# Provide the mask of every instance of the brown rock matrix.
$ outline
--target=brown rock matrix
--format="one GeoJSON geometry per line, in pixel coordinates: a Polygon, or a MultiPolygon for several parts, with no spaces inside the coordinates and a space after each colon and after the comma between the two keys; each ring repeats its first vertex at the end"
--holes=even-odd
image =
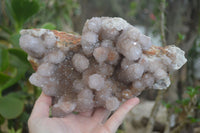
{"type": "Polygon", "coordinates": [[[152,45],[151,38],[143,34],[137,29],[121,18],[99,17],[101,18],[95,17],[86,21],[81,37],[67,33],[56,31],[52,31],[44,29],[29,29],[21,31],[20,45],[22,49],[28,53],[28,58],[36,72],[32,74],[29,80],[32,84],[41,88],[45,94],[53,97],[52,112],[53,116],[64,116],[73,111],[83,112],[98,107],[104,107],[111,111],[116,110],[122,102],[133,97],[137,96],[145,89],[166,89],[170,84],[169,74],[174,71],[182,67],[187,61],[184,56],[185,52],[175,46],[159,47],[152,45]]]}

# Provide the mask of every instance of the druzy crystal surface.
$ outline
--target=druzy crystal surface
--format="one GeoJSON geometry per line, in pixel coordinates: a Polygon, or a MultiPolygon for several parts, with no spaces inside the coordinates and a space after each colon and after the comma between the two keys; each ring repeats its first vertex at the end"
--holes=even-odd
{"type": "Polygon", "coordinates": [[[36,72],[32,74],[29,80],[32,84],[41,88],[45,94],[53,97],[52,112],[53,116],[64,116],[73,111],[83,112],[98,107],[104,107],[111,111],[113,111],[117,109],[121,103],[132,97],[137,96],[145,89],[166,89],[170,84],[169,74],[174,71],[182,67],[187,61],[184,56],[185,53],[180,48],[173,46],[159,47],[152,45],[151,38],[143,34],[136,28],[121,18],[99,17],[95,17],[86,21],[81,36],[78,36],[62,32],[42,29],[29,29],[21,31],[20,45],[22,49],[28,53],[28,58],[36,72]]]}

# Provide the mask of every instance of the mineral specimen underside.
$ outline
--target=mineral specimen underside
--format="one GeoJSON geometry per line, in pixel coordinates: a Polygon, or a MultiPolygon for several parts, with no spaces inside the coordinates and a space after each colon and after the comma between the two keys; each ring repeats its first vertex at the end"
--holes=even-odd
{"type": "Polygon", "coordinates": [[[182,67],[187,61],[184,56],[184,51],[175,46],[159,47],[152,45],[150,37],[146,36],[133,26],[128,23],[124,20],[120,18],[101,17],[99,18],[95,17],[86,21],[81,37],[63,32],[46,30],[44,29],[29,29],[21,31],[20,46],[29,54],[28,58],[36,72],[32,74],[29,80],[32,84],[42,88],[42,89],[45,94],[53,97],[52,114],[54,116],[64,116],[73,111],[84,112],[92,109],[96,107],[104,107],[111,111],[116,110],[122,102],[132,97],[137,96],[145,89],[151,88],[158,89],[166,89],[170,84],[169,72],[170,73],[182,67]]]}

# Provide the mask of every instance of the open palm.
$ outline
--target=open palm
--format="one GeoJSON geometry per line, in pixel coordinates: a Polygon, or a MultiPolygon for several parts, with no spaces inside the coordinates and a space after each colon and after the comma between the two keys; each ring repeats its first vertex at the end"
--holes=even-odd
{"type": "Polygon", "coordinates": [[[38,99],[35,104],[31,115],[28,122],[30,133],[115,133],[117,129],[122,122],[126,115],[135,105],[139,103],[139,99],[137,98],[133,98],[127,101],[119,107],[119,109],[107,120],[108,117],[110,113],[109,111],[103,108],[98,108],[93,111],[86,112],[77,114],[70,113],[70,114],[63,118],[59,118],[53,117],[54,118],[49,118],[49,108],[51,104],[51,97],[47,96],[46,95],[42,93],[40,97],[38,99]]]}

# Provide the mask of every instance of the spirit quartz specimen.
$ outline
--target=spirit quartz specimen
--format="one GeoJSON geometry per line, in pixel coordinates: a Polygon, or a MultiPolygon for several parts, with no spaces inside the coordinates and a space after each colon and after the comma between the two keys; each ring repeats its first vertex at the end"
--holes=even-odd
{"type": "Polygon", "coordinates": [[[98,107],[104,107],[111,111],[116,110],[122,102],[135,96],[138,96],[143,90],[152,88],[155,89],[166,89],[170,84],[169,74],[174,71],[182,67],[187,61],[182,50],[175,46],[160,47],[152,45],[151,38],[141,33],[138,29],[131,25],[121,18],[99,17],[95,17],[86,21],[82,32],[82,36],[78,36],[54,30],[53,31],[44,29],[29,29],[21,31],[20,45],[22,49],[28,53],[28,58],[36,72],[32,74],[29,80],[33,85],[40,87],[46,95],[52,96],[53,100],[52,111],[53,116],[61,117],[73,111],[83,112],[98,107]]]}

